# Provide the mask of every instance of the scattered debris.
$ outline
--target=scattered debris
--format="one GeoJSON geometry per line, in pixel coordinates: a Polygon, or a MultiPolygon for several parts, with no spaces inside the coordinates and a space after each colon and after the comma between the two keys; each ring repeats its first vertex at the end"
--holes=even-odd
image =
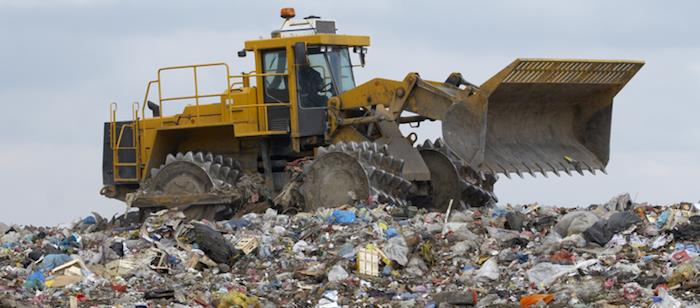
{"type": "Polygon", "coordinates": [[[244,214],[222,221],[187,221],[182,213],[174,210],[151,213],[143,224],[124,224],[124,220],[107,220],[94,213],[73,223],[54,227],[12,226],[1,224],[0,277],[0,306],[19,307],[33,306],[94,307],[118,306],[225,307],[313,306],[318,307],[393,306],[403,307],[488,306],[613,306],[626,305],[664,307],[689,306],[700,303],[700,209],[696,204],[684,203],[667,206],[634,203],[623,195],[606,204],[581,209],[559,208],[531,205],[463,209],[449,206],[447,212],[402,211],[391,205],[359,203],[335,209],[319,209],[312,213],[281,214],[273,208],[244,214]]]}

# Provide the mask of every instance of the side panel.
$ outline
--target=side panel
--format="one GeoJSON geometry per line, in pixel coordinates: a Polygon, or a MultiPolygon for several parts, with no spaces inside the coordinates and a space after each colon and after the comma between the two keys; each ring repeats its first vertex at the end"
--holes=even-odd
{"type": "Polygon", "coordinates": [[[322,135],[325,133],[327,121],[327,112],[325,108],[304,108],[298,107],[298,118],[302,119],[299,123],[299,136],[305,137],[310,136],[322,135]]]}
{"type": "MultiPolygon", "coordinates": [[[[223,125],[206,127],[177,129],[162,129],[157,131],[152,143],[152,148],[144,172],[145,178],[149,178],[150,170],[158,167],[165,162],[165,157],[169,154],[174,154],[178,152],[197,151],[208,152],[234,156],[243,165],[244,169],[250,169],[255,168],[258,150],[256,141],[246,142],[241,139],[234,137],[233,125],[223,125]]],[[[254,140],[257,138],[248,138],[245,140],[254,140]]]]}
{"type": "Polygon", "coordinates": [[[258,120],[259,119],[258,114],[259,108],[244,107],[258,104],[257,89],[256,87],[243,89],[240,93],[235,93],[231,95],[230,114],[231,123],[234,123],[234,132],[236,136],[241,136],[254,135],[258,133],[260,126],[258,120]],[[236,107],[238,106],[245,106],[243,107],[236,107]]]}
{"type": "MultiPolygon", "coordinates": [[[[111,126],[109,122],[104,123],[103,146],[103,164],[102,168],[103,184],[106,185],[115,185],[114,176],[114,153],[111,144],[111,126]]],[[[136,154],[134,148],[124,148],[127,147],[133,147],[133,135],[130,127],[125,127],[122,133],[122,126],[133,123],[133,121],[120,121],[115,123],[116,129],[116,133],[115,140],[119,138],[120,131],[122,134],[120,145],[123,149],[119,149],[117,152],[118,158],[120,163],[133,163],[136,159],[136,154]]],[[[132,179],[136,177],[136,169],[132,166],[122,166],[118,168],[120,178],[128,178],[132,179]]]]}
{"type": "Polygon", "coordinates": [[[404,164],[402,172],[402,176],[406,179],[412,181],[426,181],[430,180],[430,171],[418,151],[402,134],[396,122],[382,121],[377,123],[383,137],[374,141],[381,144],[386,144],[390,155],[404,160],[404,164]]]}
{"type": "Polygon", "coordinates": [[[103,146],[103,156],[102,169],[103,185],[114,185],[113,155],[113,153],[110,144],[110,122],[104,123],[103,146]]]}
{"type": "Polygon", "coordinates": [[[265,137],[255,137],[235,138],[232,125],[217,126],[179,129],[162,129],[157,132],[152,145],[152,149],[145,172],[145,179],[150,178],[150,170],[164,164],[167,154],[184,153],[189,151],[220,154],[226,157],[233,157],[241,166],[243,171],[249,173],[263,173],[263,164],[261,154],[261,140],[268,139],[270,143],[270,156],[272,171],[270,175],[275,191],[280,191],[289,179],[285,168],[288,162],[300,158],[291,149],[291,140],[288,136],[265,137]]]}

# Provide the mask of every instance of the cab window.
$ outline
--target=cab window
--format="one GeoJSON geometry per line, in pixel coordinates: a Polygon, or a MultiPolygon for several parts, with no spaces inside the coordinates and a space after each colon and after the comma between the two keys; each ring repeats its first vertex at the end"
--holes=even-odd
{"type": "MultiPolygon", "coordinates": [[[[264,100],[265,102],[272,103],[289,102],[289,98],[288,79],[286,75],[275,75],[271,76],[266,76],[263,78],[264,100]]],[[[287,74],[288,72],[286,52],[283,48],[279,50],[265,51],[262,55],[263,73],[280,74],[287,74]]]]}
{"type": "Polygon", "coordinates": [[[331,52],[327,53],[328,60],[331,67],[336,68],[332,70],[334,79],[337,83],[337,86],[339,94],[351,89],[355,87],[355,83],[348,48],[342,48],[340,49],[336,49],[335,52],[331,52]]]}
{"type": "Polygon", "coordinates": [[[321,107],[325,107],[327,100],[333,95],[332,91],[332,78],[329,67],[324,54],[312,49],[307,55],[308,63],[298,68],[298,82],[299,100],[301,107],[308,108],[321,107]]]}
{"type": "Polygon", "coordinates": [[[307,64],[299,67],[297,73],[299,99],[299,103],[302,108],[325,108],[329,98],[354,88],[355,84],[348,50],[346,47],[326,46],[315,46],[307,48],[307,64]]]}

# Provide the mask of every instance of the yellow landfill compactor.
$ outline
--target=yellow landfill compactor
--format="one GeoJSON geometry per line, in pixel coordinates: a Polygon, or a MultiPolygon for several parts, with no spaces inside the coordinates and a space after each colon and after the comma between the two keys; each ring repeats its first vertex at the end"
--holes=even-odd
{"type": "Polygon", "coordinates": [[[246,204],[292,200],[303,210],[336,206],[356,201],[389,203],[400,207],[410,205],[444,210],[451,201],[457,206],[482,206],[497,202],[492,189],[499,173],[507,176],[529,174],[604,172],[608,162],[613,98],[645,63],[636,60],[517,59],[478,87],[464,80],[460,73],[452,73],[443,82],[423,80],[418,73],[409,73],[402,81],[378,78],[356,85],[353,69],[364,64],[370,37],[336,34],[336,22],[312,16],[297,20],[291,8],[282,9],[283,27],[272,32],[270,38],[246,41],[238,56],[250,55],[255,64],[255,71],[235,75],[225,63],[214,63],[160,68],[156,79],[149,82],[143,104],[133,103],[133,120],[116,122],[116,104],[110,104],[110,121],[104,125],[103,195],[121,200],[144,211],[179,206],[192,216],[209,217],[235,212],[246,204]],[[417,142],[417,134],[403,135],[400,125],[418,126],[422,121],[441,121],[442,138],[417,142]],[[191,93],[170,97],[163,79],[171,73],[190,77],[189,84],[178,89],[191,89],[191,93]],[[213,79],[211,71],[218,71],[223,88],[209,91],[202,81],[213,79]],[[168,116],[162,110],[179,102],[186,107],[168,116]]]}

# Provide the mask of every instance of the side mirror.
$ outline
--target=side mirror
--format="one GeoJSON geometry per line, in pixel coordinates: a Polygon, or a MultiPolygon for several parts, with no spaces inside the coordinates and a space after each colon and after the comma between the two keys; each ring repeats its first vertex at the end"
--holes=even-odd
{"type": "Polygon", "coordinates": [[[246,57],[246,50],[244,49],[241,50],[237,52],[238,57],[246,57]]]}
{"type": "Polygon", "coordinates": [[[293,45],[294,54],[294,64],[298,66],[302,65],[306,65],[307,63],[306,45],[305,42],[298,42],[293,45]]]}
{"type": "Polygon", "coordinates": [[[365,59],[365,55],[366,55],[368,49],[366,47],[361,46],[357,46],[353,47],[353,53],[359,53],[360,63],[361,61],[361,66],[364,67],[366,63],[365,59]]]}

